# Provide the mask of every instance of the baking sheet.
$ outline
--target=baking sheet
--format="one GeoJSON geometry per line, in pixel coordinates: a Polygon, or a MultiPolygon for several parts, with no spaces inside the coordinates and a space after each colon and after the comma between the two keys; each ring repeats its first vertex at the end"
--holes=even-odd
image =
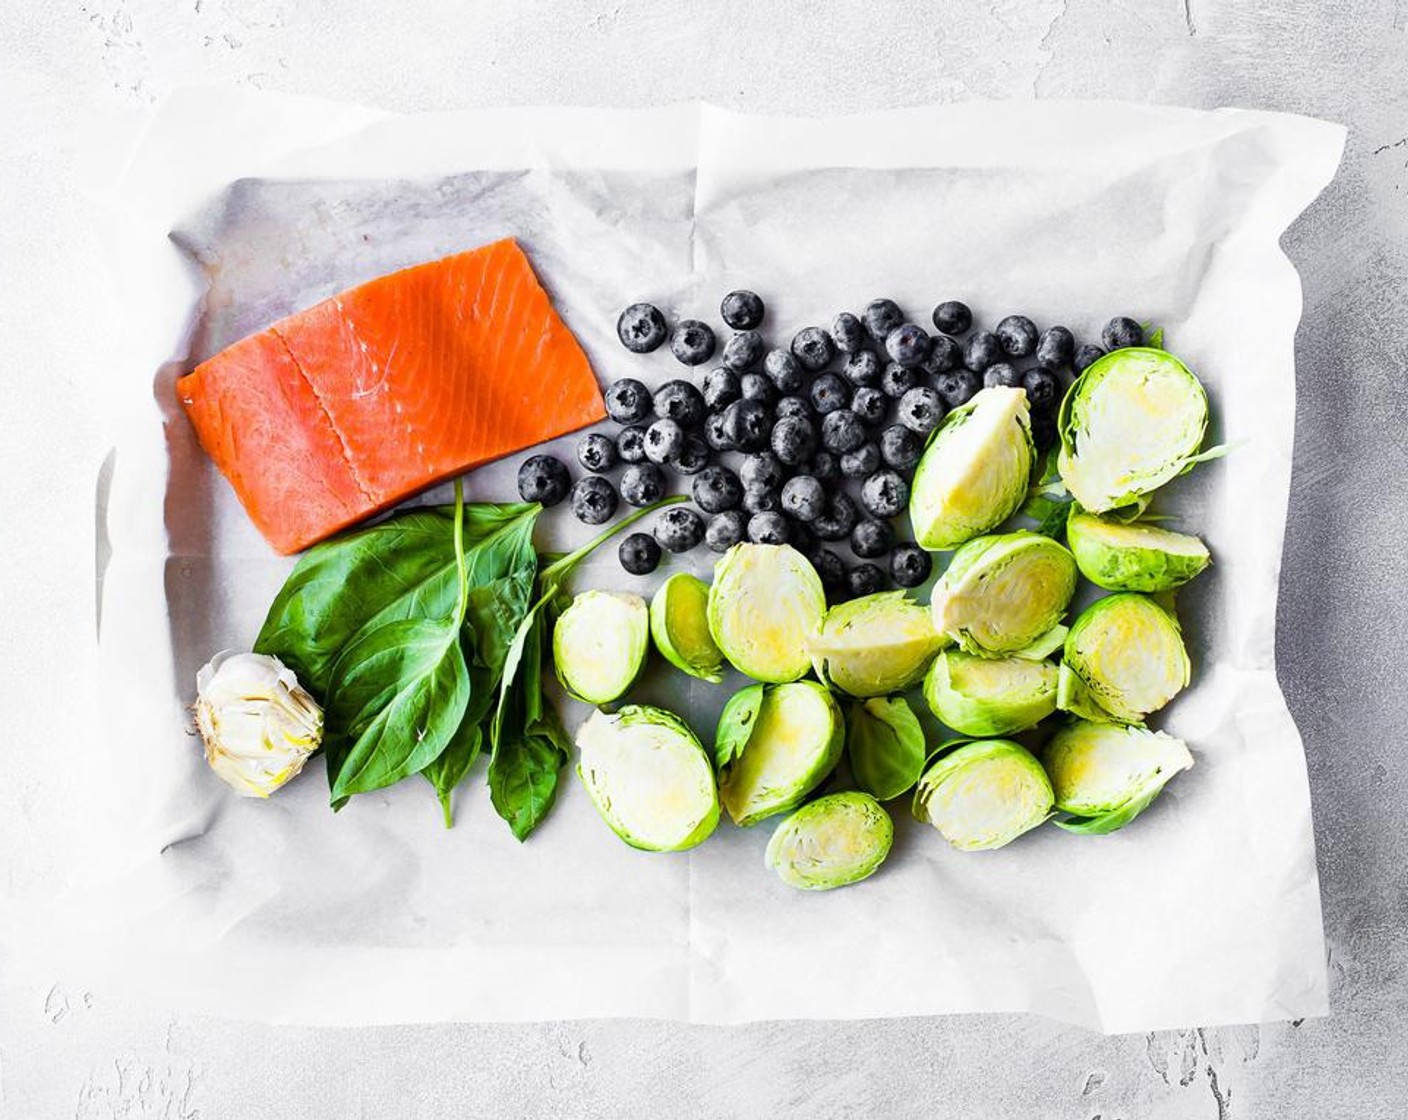
{"type": "MultiPolygon", "coordinates": [[[[84,984],[175,1009],[323,1024],[637,1015],[708,1021],[1030,1010],[1110,1032],[1324,1014],[1325,969],[1303,748],[1274,678],[1275,599],[1291,461],[1299,283],[1277,237],[1333,175],[1344,139],[1338,126],[1277,114],[1064,103],[954,105],[822,121],[768,120],[689,105],[642,111],[500,110],[404,117],[255,93],[191,90],[159,106],[102,192],[98,220],[127,329],[104,376],[116,450],[100,493],[99,581],[104,733],[89,750],[81,847],[90,853],[54,910],[25,923],[8,965],[43,958],[84,984]],[[546,825],[520,846],[493,813],[479,779],[460,792],[455,829],[445,832],[429,787],[413,780],[330,813],[321,764],[266,803],[235,799],[206,769],[187,717],[196,667],[218,648],[247,648],[291,562],[272,555],[197,446],[169,391],[175,375],[244,333],[362,279],[509,234],[519,237],[604,382],[628,373],[658,383],[680,373],[666,352],[636,359],[614,341],[616,311],[638,297],[710,320],[728,288],[748,285],[765,295],[773,338],[887,294],[921,320],[939,298],[965,298],[988,323],[1016,310],[1091,338],[1112,313],[1154,321],[1210,388],[1218,432],[1237,452],[1172,485],[1162,507],[1209,540],[1217,565],[1181,596],[1195,683],[1157,722],[1190,742],[1198,760],[1131,829],[1101,839],[1042,829],[995,853],[958,854],[896,804],[897,843],[882,873],[858,888],[811,896],[787,889],[761,866],[770,827],[720,830],[693,853],[662,855],[632,851],[603,826],[570,773],[546,825]]],[[[639,695],[681,710],[707,741],[727,691],[656,670],[639,695]]],[[[470,498],[512,497],[514,461],[471,473],[470,498]]],[[[578,572],[577,585],[630,586],[609,547],[578,572]]],[[[545,548],[585,538],[586,531],[555,510],[539,531],[545,548]]],[[[682,563],[707,575],[703,549],[682,563]]]]}

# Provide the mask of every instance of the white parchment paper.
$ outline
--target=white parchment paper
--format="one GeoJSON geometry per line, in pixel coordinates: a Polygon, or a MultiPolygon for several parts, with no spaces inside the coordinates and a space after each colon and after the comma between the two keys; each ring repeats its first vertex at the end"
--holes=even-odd
{"type": "MultiPolygon", "coordinates": [[[[1344,136],[1337,126],[1276,114],[1057,103],[940,106],[824,121],[767,120],[689,106],[645,111],[515,110],[406,117],[251,93],[190,91],[159,106],[104,187],[100,225],[126,330],[102,379],[117,449],[99,485],[100,643],[106,717],[88,752],[79,826],[88,855],[53,912],[26,922],[11,962],[43,956],[91,987],[214,1014],[324,1023],[638,1015],[708,1021],[1030,1010],[1111,1031],[1309,1016],[1327,1009],[1319,905],[1304,756],[1273,671],[1275,599],[1291,463],[1299,283],[1277,237],[1334,174],[1344,136]],[[412,780],[331,814],[320,764],[267,803],[235,799],[206,769],[187,717],[196,667],[217,649],[248,647],[291,562],[271,553],[198,447],[170,392],[173,377],[241,335],[365,278],[510,234],[518,236],[604,381],[629,373],[658,383],[680,372],[666,352],[635,359],[614,341],[615,313],[635,298],[715,320],[720,294],[737,285],[764,293],[774,338],[887,294],[921,320],[940,298],[965,298],[988,323],[1017,310],[1092,338],[1112,313],[1152,320],[1209,386],[1219,431],[1238,451],[1172,486],[1163,507],[1209,540],[1217,565],[1181,596],[1196,681],[1159,722],[1191,743],[1198,760],[1131,829],[1100,839],[1043,829],[996,853],[959,854],[896,804],[897,844],[882,873],[858,888],[811,896],[784,888],[761,864],[770,827],[720,830],[691,854],[653,855],[630,850],[602,825],[571,774],[547,823],[522,846],[496,817],[477,778],[458,799],[456,828],[444,831],[429,787],[412,780]]],[[[680,710],[707,741],[726,692],[656,670],[640,695],[680,710]]],[[[469,475],[470,498],[511,498],[514,461],[469,475]]],[[[578,577],[583,585],[627,585],[607,548],[578,577]]],[[[543,520],[544,547],[583,539],[584,529],[559,512],[543,520]]]]}

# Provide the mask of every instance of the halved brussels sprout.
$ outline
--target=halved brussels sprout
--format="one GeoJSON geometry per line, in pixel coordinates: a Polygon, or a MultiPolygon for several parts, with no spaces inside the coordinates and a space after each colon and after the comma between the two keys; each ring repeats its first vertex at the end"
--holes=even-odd
{"type": "Polygon", "coordinates": [[[708,626],[715,642],[732,665],[753,679],[773,683],[791,682],[804,675],[811,667],[808,645],[819,629],[826,609],[825,596],[819,576],[806,558],[788,545],[735,544],[717,563],[708,596],[708,626]]]}
{"type": "Polygon", "coordinates": [[[634,682],[645,662],[649,643],[648,609],[644,600],[636,594],[592,590],[577,595],[555,622],[552,642],[555,671],[564,688],[573,696],[588,703],[599,705],[611,703],[622,696],[634,682]]]}
{"type": "Polygon", "coordinates": [[[1198,537],[1179,533],[1143,523],[1126,523],[1102,518],[1080,511],[1071,515],[1067,523],[1067,541],[1081,573],[1096,585],[1109,590],[1151,592],[1173,589],[1188,582],[1210,564],[1209,550],[1198,537]]]}
{"type": "Polygon", "coordinates": [[[661,585],[652,599],[649,612],[650,631],[658,650],[673,665],[689,675],[715,683],[722,681],[722,653],[709,631],[707,616],[708,586],[690,573],[680,572],[672,575],[661,585]]]}
{"type": "Polygon", "coordinates": [[[1132,724],[1141,723],[1147,715],[1162,708],[1190,682],[1191,665],[1175,618],[1150,598],[1134,593],[1118,593],[1096,601],[1074,621],[1066,638],[1058,692],[1058,707],[1091,720],[1132,724]]]}
{"type": "Polygon", "coordinates": [[[819,678],[855,697],[879,696],[901,691],[917,681],[944,639],[935,630],[929,609],[905,597],[902,591],[876,593],[839,604],[827,611],[820,630],[810,643],[812,663],[819,678]]]}
{"type": "Polygon", "coordinates": [[[1035,757],[1018,743],[1003,739],[969,741],[941,755],[920,778],[914,801],[913,813],[919,821],[932,824],[954,848],[967,851],[995,849],[1048,820],[1053,810],[1053,790],[1045,772],[1035,757]]]}
{"type": "Polygon", "coordinates": [[[958,649],[948,649],[938,655],[925,678],[924,697],[936,717],[947,726],[964,735],[981,737],[1011,734],[1034,726],[1056,709],[1059,674],[1057,666],[1050,661],[1011,657],[1002,659],[981,658],[958,649]]]}
{"type": "Polygon", "coordinates": [[[992,529],[1016,512],[1027,496],[1035,457],[1027,396],[1023,389],[992,387],[981,390],[968,403],[952,411],[933,434],[913,477],[909,509],[917,544],[930,551],[948,550],[992,529]]]}
{"type": "Polygon", "coordinates": [[[1068,831],[1091,834],[1106,834],[1126,825],[1151,803],[1176,774],[1192,767],[1194,760],[1185,743],[1171,735],[1141,728],[1078,720],[1057,732],[1043,750],[1043,759],[1054,791],[1056,808],[1073,816],[1055,823],[1068,831]]]}
{"type": "Polygon", "coordinates": [[[847,754],[852,774],[861,789],[882,801],[897,797],[913,787],[924,767],[926,746],[924,731],[906,700],[902,697],[878,698],[853,703],[849,712],[847,731],[847,754]]]}
{"type": "Polygon", "coordinates": [[[1069,551],[1058,542],[1040,534],[1022,531],[976,538],[959,548],[933,591],[931,603],[934,627],[967,651],[982,656],[1002,656],[1020,652],[1039,659],[1052,643],[1046,639],[1068,608],[1076,583],[1076,565],[1069,551]]]}
{"type": "Polygon", "coordinates": [[[723,709],[714,752],[720,771],[721,801],[735,823],[743,827],[796,806],[834,770],[844,745],[844,722],[837,702],[824,686],[809,680],[769,686],[751,686],[740,691],[723,709]]]}
{"type": "Polygon", "coordinates": [[[577,770],[599,814],[622,840],[634,847],[649,851],[677,851],[691,848],[706,839],[718,823],[720,809],[713,770],[701,744],[683,721],[666,710],[645,706],[627,706],[614,714],[597,711],[581,725],[575,738],[580,754],[577,770]]]}
{"type": "Polygon", "coordinates": [[[893,824],[888,814],[874,798],[862,792],[849,791],[827,795],[800,808],[779,825],[766,847],[765,862],[787,885],[804,890],[828,890],[861,881],[875,872],[889,853],[893,838],[893,824]]]}
{"type": "Polygon", "coordinates": [[[1180,360],[1162,349],[1131,347],[1110,352],[1087,368],[1063,398],[1058,423],[1062,442],[1057,465],[1068,490],[1080,505],[1094,514],[1127,507],[1144,508],[1149,494],[1206,457],[1199,455],[1208,420],[1208,400],[1202,384],[1180,360]]]}

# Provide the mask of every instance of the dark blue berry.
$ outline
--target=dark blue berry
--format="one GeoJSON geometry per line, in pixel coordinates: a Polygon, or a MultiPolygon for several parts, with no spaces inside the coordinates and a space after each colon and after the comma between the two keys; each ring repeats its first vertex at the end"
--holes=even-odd
{"type": "Polygon", "coordinates": [[[847,380],[855,387],[875,386],[881,378],[882,364],[878,355],[872,350],[865,349],[855,352],[848,357],[843,367],[843,372],[847,380]]]}
{"type": "Polygon", "coordinates": [[[699,320],[688,319],[679,321],[670,339],[670,350],[677,360],[686,365],[695,366],[705,363],[713,356],[716,346],[716,338],[712,328],[699,320]]]}
{"type": "Polygon", "coordinates": [[[843,353],[852,354],[858,351],[866,344],[866,331],[860,319],[850,312],[840,312],[833,320],[831,333],[837,349],[843,353]]]}
{"type": "Polygon", "coordinates": [[[764,314],[764,303],[757,294],[748,290],[736,290],[729,293],[723,298],[720,308],[721,317],[726,324],[736,330],[745,330],[756,328],[762,321],[764,314]]]}
{"type": "Polygon", "coordinates": [[[1043,368],[1054,372],[1070,365],[1074,354],[1074,337],[1071,331],[1063,326],[1052,326],[1043,331],[1037,343],[1035,354],[1037,363],[1043,368]]]}
{"type": "Polygon", "coordinates": [[[859,519],[859,512],[853,499],[842,490],[835,490],[830,493],[825,510],[822,515],[811,523],[817,537],[825,541],[839,541],[847,538],[859,519]]]}
{"type": "Polygon", "coordinates": [[[706,468],[694,477],[692,484],[692,493],[695,504],[706,513],[717,513],[737,508],[741,503],[743,495],[743,485],[738,476],[725,466],[714,465],[706,468]]]}
{"type": "Polygon", "coordinates": [[[851,597],[858,598],[877,593],[885,589],[886,579],[884,572],[875,564],[867,561],[856,565],[851,568],[847,576],[847,588],[851,597]]]}
{"type": "Polygon", "coordinates": [[[829,598],[833,598],[845,590],[846,582],[845,566],[839,555],[828,549],[818,549],[808,558],[814,567],[829,598]]]}
{"type": "Polygon", "coordinates": [[[885,339],[885,349],[891,360],[906,366],[919,366],[929,355],[931,343],[928,333],[916,324],[904,323],[891,332],[885,339]]]}
{"type": "Polygon", "coordinates": [[[571,484],[568,469],[560,460],[550,455],[538,454],[525,459],[518,470],[517,483],[519,492],[524,502],[537,502],[546,507],[558,504],[567,496],[571,484]]]}
{"type": "Polygon", "coordinates": [[[629,574],[641,576],[651,574],[658,566],[662,554],[660,546],[653,537],[644,533],[635,533],[626,537],[619,546],[618,555],[622,568],[629,574]]]}
{"type": "Polygon", "coordinates": [[[1033,411],[1030,417],[1030,426],[1034,447],[1040,453],[1044,453],[1054,446],[1058,437],[1057,421],[1048,411],[1033,411]]]}
{"type": "Polygon", "coordinates": [[[715,451],[725,451],[732,450],[734,446],[732,441],[728,434],[725,416],[724,412],[712,412],[706,416],[702,427],[703,437],[707,445],[715,451]]]}
{"type": "Polygon", "coordinates": [[[932,569],[932,557],[916,544],[906,542],[896,546],[890,558],[890,571],[895,584],[902,588],[912,588],[922,585],[930,576],[932,569]]]}
{"type": "Polygon", "coordinates": [[[920,436],[926,436],[938,426],[945,413],[945,405],[938,392],[926,386],[917,386],[904,394],[897,405],[897,417],[901,424],[920,436]]]}
{"type": "Polygon", "coordinates": [[[833,481],[840,477],[839,463],[837,457],[830,452],[824,450],[816,453],[810,464],[809,469],[812,476],[824,482],[833,481]]]}
{"type": "Polygon", "coordinates": [[[723,350],[722,361],[725,366],[737,372],[753,369],[762,359],[766,347],[761,336],[756,330],[745,330],[735,334],[726,342],[723,350]]]}
{"type": "Polygon", "coordinates": [[[770,434],[770,420],[768,407],[755,400],[740,400],[728,406],[724,413],[724,430],[735,449],[743,451],[757,451],[767,446],[770,434]]]}
{"type": "Polygon", "coordinates": [[[621,499],[634,506],[641,507],[653,504],[665,496],[666,485],[665,476],[659,467],[651,463],[629,465],[622,474],[619,486],[621,499]]]}
{"type": "Polygon", "coordinates": [[[711,410],[719,411],[742,397],[739,375],[734,371],[722,366],[711,370],[703,379],[702,394],[706,407],[711,410]]]}
{"type": "Polygon", "coordinates": [[[753,372],[743,374],[740,379],[740,387],[743,399],[757,401],[770,408],[775,403],[779,396],[778,389],[771,379],[760,373],[753,372]]]}
{"type": "Polygon", "coordinates": [[[878,298],[869,303],[863,313],[863,320],[867,331],[876,342],[883,342],[892,331],[904,322],[903,312],[894,301],[886,298],[878,298]]]}
{"type": "Polygon", "coordinates": [[[1026,371],[1023,377],[1023,386],[1032,405],[1045,409],[1055,403],[1060,394],[1060,384],[1055,373],[1042,367],[1026,371]]]}
{"type": "Polygon", "coordinates": [[[578,480],[573,486],[570,493],[570,507],[574,516],[584,523],[594,525],[603,524],[615,514],[618,504],[618,494],[610,482],[600,475],[591,475],[578,480]]]}
{"type": "Polygon", "coordinates": [[[881,456],[885,464],[895,470],[908,470],[918,462],[923,450],[923,440],[913,431],[901,424],[895,424],[886,428],[881,434],[880,447],[881,456]]]}
{"type": "Polygon", "coordinates": [[[879,447],[874,442],[867,442],[855,449],[840,456],[839,463],[840,473],[847,478],[865,478],[879,469],[882,459],[879,447]]]}
{"type": "Polygon", "coordinates": [[[887,397],[898,399],[919,383],[919,372],[915,368],[891,361],[885,367],[880,380],[880,389],[887,397]]]}
{"type": "Polygon", "coordinates": [[[835,352],[834,344],[829,334],[821,327],[807,327],[796,333],[791,344],[791,351],[803,368],[812,372],[817,372],[825,368],[834,356],[835,352]]]}
{"type": "Polygon", "coordinates": [[[653,407],[656,418],[673,420],[687,429],[698,424],[706,411],[705,398],[694,385],[685,380],[672,380],[661,386],[654,396],[653,407]]]}
{"type": "Polygon", "coordinates": [[[909,498],[909,488],[903,478],[894,470],[880,470],[866,479],[861,488],[861,503],[873,517],[885,519],[896,516],[904,510],[909,498]]]}
{"type": "Polygon", "coordinates": [[[682,553],[691,550],[703,540],[705,529],[703,520],[698,512],[687,506],[674,506],[662,512],[657,519],[653,528],[655,539],[665,549],[674,553],[682,553]]]}
{"type": "Polygon", "coordinates": [[[852,552],[859,558],[872,559],[885,555],[894,545],[894,532],[888,522],[875,519],[866,519],[859,521],[852,531],[850,538],[852,552]]]}
{"type": "Polygon", "coordinates": [[[945,334],[939,334],[933,337],[930,352],[923,364],[923,369],[931,376],[937,376],[960,367],[962,363],[964,349],[962,344],[945,334]]]}
{"type": "Polygon", "coordinates": [[[637,303],[629,306],[621,312],[617,324],[618,337],[625,347],[635,353],[647,353],[656,349],[664,342],[667,332],[666,320],[659,309],[648,303],[637,303]]]}
{"type": "Polygon", "coordinates": [[[971,310],[966,304],[959,301],[946,301],[937,305],[932,314],[932,319],[936,328],[941,332],[951,335],[963,334],[971,328],[973,319],[971,310]]]}
{"type": "Polygon", "coordinates": [[[981,373],[993,364],[1002,360],[1004,353],[1001,343],[994,333],[982,329],[973,333],[965,343],[964,352],[964,365],[973,372],[981,373]]]}
{"type": "Polygon", "coordinates": [[[846,381],[834,373],[825,373],[815,379],[809,388],[809,399],[816,412],[823,415],[847,407],[850,401],[851,391],[846,381]]]}
{"type": "Polygon", "coordinates": [[[602,433],[589,433],[581,438],[577,447],[577,457],[583,468],[592,473],[604,473],[613,469],[617,464],[619,458],[615,442],[608,436],[602,433]]]}
{"type": "Polygon", "coordinates": [[[776,488],[754,487],[756,488],[746,488],[741,505],[744,512],[751,515],[762,512],[777,511],[780,507],[780,489],[776,488]]]}
{"type": "Polygon", "coordinates": [[[632,378],[623,378],[613,383],[607,390],[604,398],[608,416],[617,423],[630,424],[644,419],[651,413],[652,401],[650,392],[642,382],[632,378]]]}
{"type": "Polygon", "coordinates": [[[768,452],[761,452],[743,456],[738,473],[743,486],[748,489],[773,489],[780,487],[787,473],[778,457],[768,452]]]}
{"type": "Polygon", "coordinates": [[[1072,361],[1073,369],[1078,373],[1082,372],[1100,358],[1104,356],[1106,352],[1102,347],[1091,344],[1084,344],[1077,350],[1072,361]]]}
{"type": "Polygon", "coordinates": [[[707,444],[698,436],[691,433],[686,435],[683,450],[670,464],[676,473],[687,476],[696,474],[707,466],[710,460],[710,450],[707,444]]]}
{"type": "Polygon", "coordinates": [[[1024,357],[1033,353],[1038,343],[1038,330],[1030,318],[1020,315],[1010,315],[998,322],[995,332],[1006,354],[1012,357],[1024,357]]]}
{"type": "Polygon", "coordinates": [[[1023,388],[1023,375],[1011,365],[1005,362],[999,362],[988,367],[983,373],[983,384],[984,388],[1000,387],[1023,388]]]}
{"type": "Polygon", "coordinates": [[[749,519],[747,530],[748,537],[753,543],[771,545],[786,545],[790,538],[790,527],[782,513],[775,511],[764,511],[755,514],[749,519]]]}
{"type": "Polygon", "coordinates": [[[684,451],[686,434],[680,424],[672,419],[660,419],[652,423],[645,432],[643,445],[646,459],[655,464],[664,464],[674,462],[684,451]]]}
{"type": "Polygon", "coordinates": [[[827,505],[827,493],[825,485],[814,477],[807,475],[799,475],[788,480],[783,486],[781,492],[781,511],[790,517],[803,522],[812,522],[822,515],[827,505]]]}
{"type": "Polygon", "coordinates": [[[1111,319],[1102,330],[1101,341],[1107,351],[1139,346],[1143,341],[1143,327],[1132,318],[1120,316],[1111,319]]]}
{"type": "Polygon", "coordinates": [[[956,369],[939,375],[935,378],[934,387],[950,410],[960,407],[968,402],[982,387],[981,377],[972,371],[965,369],[956,369]]]}
{"type": "Polygon", "coordinates": [[[773,409],[774,415],[777,421],[791,417],[801,418],[810,421],[814,419],[815,413],[810,404],[803,396],[789,395],[779,399],[773,409]]]}
{"type": "Polygon", "coordinates": [[[711,518],[706,529],[705,540],[710,551],[721,553],[743,540],[746,534],[747,516],[743,511],[734,509],[721,512],[711,518]]]}
{"type": "Polygon", "coordinates": [[[840,409],[826,415],[823,419],[821,430],[821,444],[827,450],[838,455],[854,450],[865,441],[865,430],[861,419],[851,409],[840,409]]]}
{"type": "Polygon", "coordinates": [[[778,421],[772,429],[771,442],[773,452],[780,462],[796,467],[811,458],[816,449],[817,437],[816,430],[812,422],[801,417],[789,417],[778,421]]]}
{"type": "Polygon", "coordinates": [[[616,443],[618,456],[621,461],[627,463],[638,463],[646,460],[645,439],[646,429],[638,424],[621,429],[617,436],[616,443]]]}
{"type": "Polygon", "coordinates": [[[867,386],[856,390],[851,399],[851,409],[861,420],[864,424],[873,425],[882,421],[889,407],[889,400],[880,390],[867,386]]]}
{"type": "Polygon", "coordinates": [[[795,394],[800,391],[806,380],[805,374],[799,362],[790,352],[780,349],[773,349],[768,352],[763,360],[763,371],[773,382],[781,394],[795,394]]]}

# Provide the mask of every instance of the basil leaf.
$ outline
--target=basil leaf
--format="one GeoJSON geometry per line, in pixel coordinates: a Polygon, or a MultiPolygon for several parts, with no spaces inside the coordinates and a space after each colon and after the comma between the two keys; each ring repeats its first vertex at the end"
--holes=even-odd
{"type": "Polygon", "coordinates": [[[847,747],[852,772],[861,789],[883,802],[900,796],[917,782],[924,767],[926,742],[921,725],[906,701],[902,697],[870,699],[852,706],[849,719],[847,747]]]}
{"type": "Polygon", "coordinates": [[[433,785],[442,810],[445,827],[450,828],[453,824],[452,801],[453,791],[465,777],[481,753],[484,737],[483,728],[466,714],[443,752],[422,773],[433,785]]]}
{"type": "Polygon", "coordinates": [[[764,697],[764,685],[756,684],[736,692],[729,700],[721,713],[715,736],[714,749],[714,763],[716,771],[721,772],[741,756],[754,730],[764,697]]]}
{"type": "Polygon", "coordinates": [[[518,840],[523,842],[541,822],[553,804],[558,784],[559,772],[568,755],[554,738],[545,734],[526,734],[516,739],[511,747],[503,747],[490,759],[489,782],[492,803],[518,840]]]}

